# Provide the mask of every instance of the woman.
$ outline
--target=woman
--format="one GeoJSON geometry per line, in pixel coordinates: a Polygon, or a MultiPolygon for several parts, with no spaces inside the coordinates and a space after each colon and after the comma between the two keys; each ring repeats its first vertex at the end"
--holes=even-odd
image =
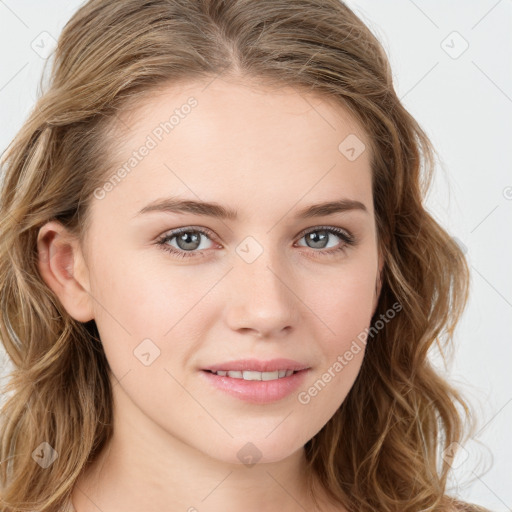
{"type": "Polygon", "coordinates": [[[14,365],[3,413],[1,483],[2,511],[216,510],[401,511],[480,510],[445,494],[450,465],[464,435],[456,401],[470,417],[467,401],[430,365],[426,354],[433,343],[447,346],[468,297],[468,269],[461,249],[421,205],[432,174],[434,151],[426,135],[397,99],[387,58],[378,41],[349,8],[337,0],[196,0],[90,0],[73,16],[60,37],[49,86],[2,161],[0,291],[2,341],[14,365]]]}

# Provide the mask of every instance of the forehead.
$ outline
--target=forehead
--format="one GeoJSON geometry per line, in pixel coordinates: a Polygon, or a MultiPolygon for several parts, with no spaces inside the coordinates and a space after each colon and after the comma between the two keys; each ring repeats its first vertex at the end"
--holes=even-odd
{"type": "Polygon", "coordinates": [[[149,201],[170,194],[198,198],[234,205],[243,214],[243,205],[258,207],[257,200],[274,200],[264,205],[296,203],[307,195],[308,202],[313,202],[316,196],[334,200],[344,196],[371,202],[370,143],[367,135],[348,109],[332,99],[303,92],[293,87],[267,87],[246,82],[234,82],[217,78],[212,81],[176,84],[159,88],[118,116],[118,129],[116,135],[116,162],[110,172],[124,168],[123,177],[107,197],[109,203],[124,202],[116,206],[135,213],[149,201]]]}

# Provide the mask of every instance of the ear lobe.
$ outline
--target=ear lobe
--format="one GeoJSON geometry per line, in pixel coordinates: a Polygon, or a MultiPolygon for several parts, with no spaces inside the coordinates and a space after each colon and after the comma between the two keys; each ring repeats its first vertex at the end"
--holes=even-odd
{"type": "Polygon", "coordinates": [[[86,322],[94,318],[92,300],[88,288],[88,270],[86,266],[77,240],[69,234],[64,226],[56,221],[50,221],[39,230],[37,241],[38,261],[38,268],[43,280],[56,295],[67,312],[75,319],[81,322],[86,322]]]}

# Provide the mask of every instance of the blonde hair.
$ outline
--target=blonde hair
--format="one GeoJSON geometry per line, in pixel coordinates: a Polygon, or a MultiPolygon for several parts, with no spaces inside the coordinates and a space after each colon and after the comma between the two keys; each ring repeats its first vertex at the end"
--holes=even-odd
{"type": "Polygon", "coordinates": [[[445,494],[450,465],[440,451],[463,441],[463,413],[475,431],[469,403],[433,367],[426,356],[434,343],[443,351],[449,349],[455,327],[468,299],[469,270],[461,248],[427,211],[422,202],[431,182],[435,154],[427,135],[398,100],[385,50],[363,22],[340,0],[90,0],[73,15],[59,38],[48,87],[3,156],[0,214],[0,337],[14,367],[5,390],[11,394],[3,407],[0,455],[1,510],[55,512],[64,506],[80,473],[94,460],[113,434],[110,372],[94,320],[82,324],[69,315],[38,273],[36,241],[39,228],[53,218],[81,238],[86,234],[94,190],[103,184],[111,166],[117,112],[127,111],[168,84],[213,78],[217,75],[254,78],[268,84],[292,86],[337,102],[351,112],[366,130],[372,143],[372,184],[379,243],[385,258],[380,299],[372,322],[398,301],[403,309],[369,340],[359,375],[344,402],[327,424],[305,446],[312,494],[316,475],[329,496],[352,511],[408,512],[452,510],[454,500],[445,494]],[[34,462],[32,452],[45,440],[59,455],[47,470],[34,462]]]}

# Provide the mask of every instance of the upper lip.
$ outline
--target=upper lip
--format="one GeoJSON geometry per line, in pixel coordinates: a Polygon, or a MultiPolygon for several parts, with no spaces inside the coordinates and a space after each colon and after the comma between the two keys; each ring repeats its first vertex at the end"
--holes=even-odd
{"type": "Polygon", "coordinates": [[[228,361],[203,368],[203,370],[208,370],[213,372],[222,371],[247,371],[272,372],[279,370],[292,370],[297,371],[310,368],[307,364],[303,364],[291,359],[280,358],[269,360],[247,359],[232,361],[228,361]]]}

